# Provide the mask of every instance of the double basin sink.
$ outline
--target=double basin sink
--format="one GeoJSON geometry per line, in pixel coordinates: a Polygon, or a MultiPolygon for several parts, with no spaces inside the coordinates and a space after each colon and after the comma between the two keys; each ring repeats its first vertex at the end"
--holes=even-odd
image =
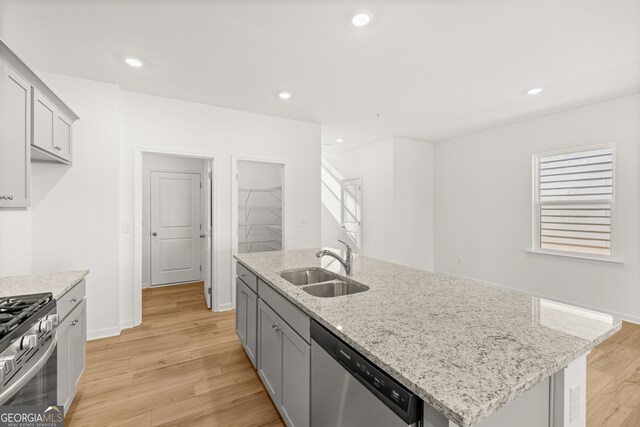
{"type": "Polygon", "coordinates": [[[284,279],[296,286],[300,286],[303,290],[311,295],[318,297],[327,298],[342,296],[366,291],[370,288],[365,285],[346,280],[331,272],[320,268],[310,268],[302,270],[282,272],[279,275],[284,279]]]}

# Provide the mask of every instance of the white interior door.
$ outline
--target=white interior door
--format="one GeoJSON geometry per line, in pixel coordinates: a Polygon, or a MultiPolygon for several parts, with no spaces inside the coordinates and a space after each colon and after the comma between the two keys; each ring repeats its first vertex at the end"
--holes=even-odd
{"type": "Polygon", "coordinates": [[[160,172],[152,171],[151,176],[151,279],[151,286],[201,280],[201,248],[202,223],[201,194],[201,175],[192,173],[160,172]]]}

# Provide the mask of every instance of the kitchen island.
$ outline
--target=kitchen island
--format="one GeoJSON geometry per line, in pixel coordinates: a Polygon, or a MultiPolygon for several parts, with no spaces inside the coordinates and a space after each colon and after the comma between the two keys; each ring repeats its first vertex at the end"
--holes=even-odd
{"type": "Polygon", "coordinates": [[[332,298],[323,298],[312,295],[282,278],[281,272],[314,267],[332,271],[346,278],[339,263],[332,259],[317,259],[314,249],[236,255],[238,262],[292,304],[356,350],[422,399],[425,404],[425,419],[433,425],[442,425],[442,418],[461,427],[476,425],[507,425],[518,421],[514,417],[528,417],[529,395],[538,390],[531,403],[543,401],[554,426],[585,426],[586,356],[590,350],[620,329],[621,321],[607,315],[476,282],[414,269],[365,257],[356,257],[353,274],[346,279],[368,286],[368,291],[332,298]],[[517,400],[517,410],[508,410],[517,400]]]}

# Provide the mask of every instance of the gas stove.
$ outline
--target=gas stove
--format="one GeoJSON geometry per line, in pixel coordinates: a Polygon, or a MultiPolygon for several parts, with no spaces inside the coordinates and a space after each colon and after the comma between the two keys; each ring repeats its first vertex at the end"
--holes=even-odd
{"type": "Polygon", "coordinates": [[[57,322],[57,317],[52,316],[48,319],[40,319],[38,315],[44,310],[48,312],[47,308],[55,307],[55,302],[51,293],[43,293],[41,294],[35,294],[0,298],[0,352],[4,350],[9,346],[11,341],[22,332],[31,328],[38,322],[45,322],[41,325],[37,324],[38,329],[48,328],[51,331],[57,322]]]}
{"type": "Polygon", "coordinates": [[[56,389],[55,385],[57,329],[58,319],[56,312],[56,302],[51,293],[44,293],[0,298],[0,405],[56,405],[56,389]]]}

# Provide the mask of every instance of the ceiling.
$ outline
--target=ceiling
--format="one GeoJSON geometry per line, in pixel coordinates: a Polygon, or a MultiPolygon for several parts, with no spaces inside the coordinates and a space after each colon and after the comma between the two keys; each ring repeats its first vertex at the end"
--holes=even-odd
{"type": "Polygon", "coordinates": [[[434,142],[462,134],[640,90],[640,1],[373,2],[369,3],[325,2],[175,2],[25,1],[0,2],[0,35],[19,56],[35,69],[119,84],[123,89],[323,124],[323,142],[332,143],[338,136],[347,140],[341,147],[350,147],[389,136],[398,136],[434,142]],[[354,12],[364,8],[374,13],[370,26],[359,30],[349,23],[354,12]],[[144,59],[145,67],[133,70],[122,62],[128,54],[144,59]],[[534,97],[526,95],[527,88],[544,85],[544,93],[534,97]],[[289,90],[294,96],[284,103],[276,95],[281,90],[289,90]]]}

